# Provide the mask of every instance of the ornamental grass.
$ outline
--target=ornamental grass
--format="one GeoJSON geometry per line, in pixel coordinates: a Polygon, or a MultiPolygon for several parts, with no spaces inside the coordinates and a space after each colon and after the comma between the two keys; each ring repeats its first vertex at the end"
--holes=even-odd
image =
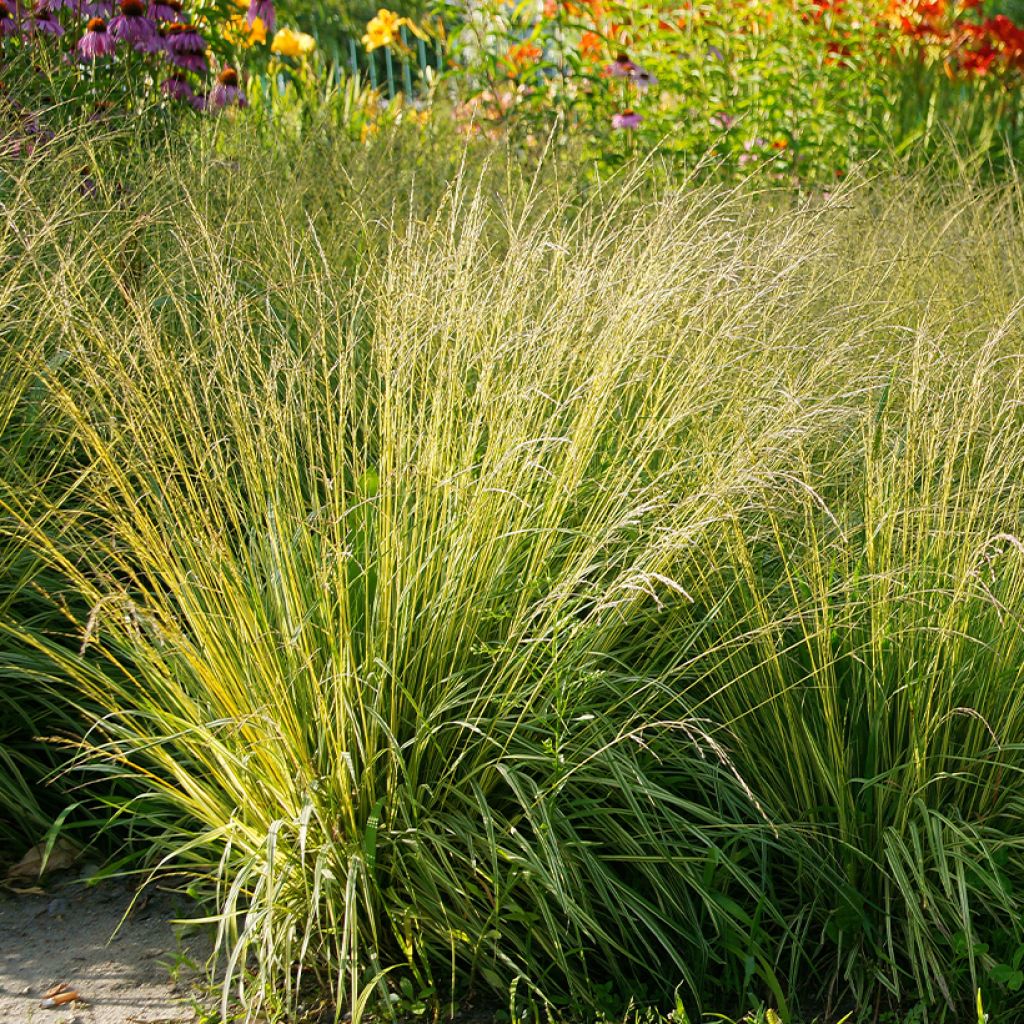
{"type": "MultiPolygon", "coordinates": [[[[850,180],[831,196],[702,187],[657,191],[642,177],[577,188],[556,166],[525,180],[516,170],[441,153],[404,162],[387,141],[349,153],[312,146],[285,161],[220,135],[219,150],[135,158],[130,187],[82,193],[51,173],[22,173],[1,240],[13,353],[42,393],[32,437],[56,456],[44,468],[17,454],[40,499],[2,493],[8,545],[44,566],[62,624],[6,612],[6,649],[20,651],[12,696],[35,691],[79,714],[75,764],[147,868],[187,872],[218,926],[223,1012],[280,1016],[325,995],[329,1012],[358,1017],[403,980],[440,1002],[485,991],[529,1013],[594,1014],[629,999],[738,1006],[766,997],[784,1013],[923,1007],[962,1020],[984,983],[990,1008],[1019,1008],[1012,972],[1024,939],[1020,833],[1024,566],[1019,297],[1024,266],[1018,191],[928,179],[850,180]]],[[[8,405],[24,410],[24,393],[4,375],[8,405]]]]}

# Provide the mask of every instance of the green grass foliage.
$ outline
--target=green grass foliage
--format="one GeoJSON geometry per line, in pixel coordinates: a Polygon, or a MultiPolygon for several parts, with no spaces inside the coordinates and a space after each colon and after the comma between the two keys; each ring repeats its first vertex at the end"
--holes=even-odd
{"type": "MultiPolygon", "coordinates": [[[[1021,812],[1024,543],[1019,539],[1024,487],[1019,308],[1024,262],[1018,191],[916,178],[849,182],[830,198],[702,187],[657,191],[637,180],[582,187],[556,166],[531,178],[441,153],[404,160],[401,139],[351,151],[314,145],[283,158],[217,132],[176,157],[143,156],[90,191],[41,162],[11,176],[2,251],[11,370],[1,381],[14,445],[3,454],[3,589],[26,595],[24,563],[45,572],[56,600],[44,623],[8,604],[6,701],[31,693],[79,720],[78,762],[110,816],[128,823],[147,864],[189,871],[217,900],[225,1010],[241,996],[251,1016],[290,1012],[312,984],[357,1016],[393,980],[419,990],[514,992],[524,1007],[605,1009],[615,1000],[773,1000],[784,1014],[923,1006],[964,1020],[982,983],[993,1006],[1016,1007],[1024,929],[1021,812]]],[[[76,168],[82,151],[47,158],[76,168]]]]}

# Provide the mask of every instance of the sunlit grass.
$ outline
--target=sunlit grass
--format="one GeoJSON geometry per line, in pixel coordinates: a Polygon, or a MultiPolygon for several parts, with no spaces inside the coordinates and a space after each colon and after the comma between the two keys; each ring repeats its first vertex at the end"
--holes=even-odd
{"type": "Polygon", "coordinates": [[[17,535],[91,612],[69,610],[83,653],[15,617],[11,632],[38,652],[23,670],[100,710],[81,753],[112,807],[147,843],[149,862],[186,867],[217,893],[225,1009],[241,997],[251,1018],[295,1008],[309,979],[354,1015],[401,975],[442,999],[470,988],[517,993],[524,1006],[602,1010],[628,995],[643,1001],[722,999],[865,1013],[918,1001],[960,1013],[1024,944],[1020,859],[1021,469],[1018,293],[1024,264],[1015,191],[927,193],[927,179],[849,185],[830,199],[612,184],[586,197],[556,174],[425,168],[309,150],[287,169],[264,154],[196,149],[134,188],[87,198],[27,173],[19,183],[3,259],[16,268],[18,323],[47,324],[45,343],[17,354],[45,384],[45,440],[63,453],[42,503],[3,497],[17,535]]]}

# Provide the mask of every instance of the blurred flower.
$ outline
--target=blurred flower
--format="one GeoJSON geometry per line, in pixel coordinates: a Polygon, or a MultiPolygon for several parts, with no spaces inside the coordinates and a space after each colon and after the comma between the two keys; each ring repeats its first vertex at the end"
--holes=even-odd
{"type": "Polygon", "coordinates": [[[579,49],[581,56],[588,58],[595,58],[601,53],[602,47],[602,42],[600,36],[596,33],[592,31],[584,31],[581,36],[579,49]]]}
{"type": "Polygon", "coordinates": [[[622,112],[614,114],[611,119],[613,129],[622,130],[620,129],[631,130],[639,127],[643,120],[643,116],[629,109],[622,112]]]}
{"type": "Polygon", "coordinates": [[[245,17],[240,12],[231,15],[223,27],[223,38],[233,45],[245,48],[265,44],[267,37],[267,31],[262,19],[256,18],[250,25],[245,17]]]}
{"type": "Polygon", "coordinates": [[[282,56],[300,59],[304,58],[313,52],[316,47],[316,41],[311,35],[288,28],[282,28],[274,36],[271,45],[271,52],[282,56]]]}
{"type": "Polygon", "coordinates": [[[466,101],[455,105],[453,112],[459,134],[465,136],[475,136],[481,133],[494,140],[501,138],[500,126],[508,112],[513,109],[516,103],[516,94],[508,90],[503,90],[496,93],[489,90],[485,90],[466,101]]]}
{"type": "Polygon", "coordinates": [[[162,93],[169,98],[188,104],[198,111],[205,109],[206,101],[205,96],[199,95],[194,92],[192,86],[183,73],[175,73],[162,82],[160,88],[162,93]]]}
{"type": "Polygon", "coordinates": [[[735,117],[724,112],[713,115],[709,120],[712,126],[722,131],[727,131],[731,129],[735,123],[735,117]]]}
{"type": "Polygon", "coordinates": [[[367,30],[362,39],[363,44],[368,51],[384,46],[390,46],[399,38],[398,33],[402,19],[396,13],[383,9],[379,9],[378,13],[367,25],[367,30]]]}
{"type": "Polygon", "coordinates": [[[86,31],[78,42],[77,47],[77,53],[82,59],[91,60],[112,54],[116,47],[116,39],[107,32],[106,22],[101,17],[93,17],[87,24],[86,31]]]}
{"type": "Polygon", "coordinates": [[[155,21],[163,21],[171,23],[187,21],[187,17],[183,13],[181,0],[151,0],[147,12],[148,17],[155,21]]]}
{"type": "Polygon", "coordinates": [[[251,28],[258,21],[262,22],[264,29],[264,42],[267,34],[273,32],[276,20],[276,14],[273,0],[250,0],[246,16],[247,22],[251,28]]]}
{"type": "Polygon", "coordinates": [[[530,42],[523,42],[509,48],[505,56],[504,60],[511,70],[512,74],[516,74],[525,67],[536,62],[541,57],[543,52],[541,48],[530,42]]]}
{"type": "Polygon", "coordinates": [[[381,8],[376,15],[367,25],[367,30],[362,39],[363,46],[369,51],[386,46],[391,46],[402,41],[399,32],[401,27],[405,26],[415,35],[422,39],[426,38],[425,33],[408,18],[400,16],[394,12],[381,8]]]}
{"type": "Polygon", "coordinates": [[[18,25],[9,8],[5,0],[0,0],[0,36],[16,34],[18,30],[18,25]]]}
{"type": "Polygon", "coordinates": [[[206,42],[193,26],[178,22],[167,27],[166,48],[169,62],[182,69],[198,74],[204,73],[208,67],[205,55],[206,42]]]}
{"type": "Polygon", "coordinates": [[[636,87],[642,91],[653,85],[657,84],[657,77],[651,72],[645,69],[638,67],[634,73],[630,75],[630,79],[636,87]]]}
{"type": "Polygon", "coordinates": [[[994,17],[986,20],[983,25],[992,39],[998,43],[1004,57],[1010,62],[1019,62],[1024,53],[1024,29],[1019,26],[1011,19],[1004,14],[999,14],[994,17]]]}
{"type": "Polygon", "coordinates": [[[194,90],[183,73],[175,73],[163,81],[160,86],[161,93],[169,98],[191,104],[195,98],[194,90]]]}
{"type": "Polygon", "coordinates": [[[743,148],[744,152],[739,156],[738,161],[739,166],[743,167],[756,161],[760,155],[759,151],[763,150],[768,144],[766,140],[760,137],[743,141],[743,148]]]}
{"type": "Polygon", "coordinates": [[[602,72],[606,77],[623,78],[631,77],[636,72],[640,70],[639,66],[632,61],[625,53],[620,53],[613,62],[605,66],[602,72]]]}
{"type": "Polygon", "coordinates": [[[65,30],[55,13],[41,4],[38,4],[30,22],[29,31],[56,37],[62,36],[65,30]]]}
{"type": "Polygon", "coordinates": [[[984,44],[977,50],[965,50],[960,57],[960,66],[966,72],[972,75],[983,76],[987,74],[998,56],[997,50],[989,44],[984,44]]]}
{"type": "Polygon", "coordinates": [[[110,35],[129,44],[138,49],[147,49],[156,40],[156,25],[145,16],[145,6],[142,0],[119,0],[120,13],[109,22],[108,29],[110,35]]]}
{"type": "Polygon", "coordinates": [[[209,94],[206,106],[221,109],[233,105],[243,107],[247,105],[247,99],[239,87],[238,73],[232,67],[225,67],[217,76],[216,81],[209,94]]]}

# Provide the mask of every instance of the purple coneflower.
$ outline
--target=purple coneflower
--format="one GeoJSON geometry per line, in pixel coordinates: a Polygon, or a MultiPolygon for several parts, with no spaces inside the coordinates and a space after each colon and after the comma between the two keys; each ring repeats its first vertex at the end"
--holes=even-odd
{"type": "Polygon", "coordinates": [[[142,0],[119,0],[120,13],[109,22],[109,32],[115,39],[123,41],[137,49],[145,51],[149,49],[156,35],[156,25],[145,16],[145,5],[142,0]]]}
{"type": "Polygon", "coordinates": [[[63,36],[65,30],[54,12],[43,6],[41,0],[37,5],[30,24],[30,32],[57,37],[63,36]]]}
{"type": "Polygon", "coordinates": [[[658,79],[653,73],[641,67],[636,67],[635,71],[630,74],[630,79],[636,87],[642,91],[653,85],[657,84],[658,79]]]}
{"type": "Polygon", "coordinates": [[[106,19],[110,19],[116,12],[114,0],[87,0],[79,5],[73,0],[72,7],[83,16],[92,17],[100,17],[106,19]]]}
{"type": "Polygon", "coordinates": [[[711,126],[723,131],[727,131],[731,129],[735,122],[735,117],[723,112],[712,116],[709,120],[711,126]]]}
{"type": "Polygon", "coordinates": [[[273,34],[276,15],[273,0],[250,0],[246,18],[248,26],[252,27],[256,19],[261,20],[268,35],[273,34]]]}
{"type": "Polygon", "coordinates": [[[116,46],[116,41],[107,31],[106,21],[99,17],[92,17],[87,24],[86,31],[77,44],[77,52],[82,59],[93,60],[113,53],[116,46]]]}
{"type": "Polygon", "coordinates": [[[611,119],[611,124],[614,129],[622,129],[631,130],[639,127],[643,120],[643,116],[629,109],[622,112],[614,114],[611,119]]]}
{"type": "Polygon", "coordinates": [[[220,109],[232,105],[237,105],[243,107],[247,105],[247,99],[240,89],[238,83],[238,73],[232,68],[226,66],[217,76],[216,81],[209,94],[206,106],[220,109]]]}
{"type": "Polygon", "coordinates": [[[153,34],[147,43],[135,45],[136,50],[140,52],[151,53],[160,53],[164,51],[166,46],[165,30],[161,27],[154,25],[153,34]]]}
{"type": "Polygon", "coordinates": [[[168,98],[191,104],[195,98],[194,90],[183,73],[175,73],[163,81],[160,86],[161,92],[168,98]]]}
{"type": "Polygon", "coordinates": [[[0,36],[15,34],[18,32],[18,23],[5,0],[0,0],[0,36]]]}
{"type": "Polygon", "coordinates": [[[181,69],[198,74],[205,73],[208,67],[205,56],[206,42],[195,28],[184,23],[177,22],[168,26],[167,31],[165,48],[170,62],[181,69]]]}
{"type": "Polygon", "coordinates": [[[164,21],[170,23],[183,23],[187,21],[187,17],[183,13],[181,0],[150,0],[147,13],[149,18],[155,21],[164,21]]]}
{"type": "Polygon", "coordinates": [[[613,62],[605,66],[603,70],[606,76],[621,78],[632,77],[640,68],[625,53],[620,53],[613,62]]]}

